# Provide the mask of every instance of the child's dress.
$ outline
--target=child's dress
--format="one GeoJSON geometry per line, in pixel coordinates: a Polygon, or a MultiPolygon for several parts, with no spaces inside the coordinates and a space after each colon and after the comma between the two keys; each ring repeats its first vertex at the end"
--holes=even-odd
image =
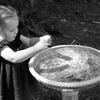
{"type": "MultiPolygon", "coordinates": [[[[29,87],[29,83],[28,79],[29,77],[28,78],[29,74],[28,65],[28,61],[27,61],[20,63],[16,63],[14,64],[5,60],[1,57],[0,58],[0,100],[32,100],[30,91],[29,87]]],[[[14,51],[18,50],[18,49],[22,43],[21,42],[19,38],[20,38],[20,34],[17,35],[15,40],[8,44],[6,44],[7,45],[13,49],[14,51]]],[[[4,44],[1,46],[0,47],[1,49],[3,45],[6,45],[4,44]]]]}

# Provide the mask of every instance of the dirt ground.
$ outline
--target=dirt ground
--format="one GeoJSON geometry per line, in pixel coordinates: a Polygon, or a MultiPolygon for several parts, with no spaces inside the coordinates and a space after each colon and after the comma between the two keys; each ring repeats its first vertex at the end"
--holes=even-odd
{"type": "MultiPolygon", "coordinates": [[[[64,0],[59,0],[59,2],[54,2],[52,3],[53,0],[50,0],[48,2],[45,0],[43,4],[42,2],[42,6],[39,12],[38,11],[39,15],[36,17],[34,15],[35,20],[34,21],[45,30],[48,34],[52,35],[53,39],[53,46],[57,45],[68,44],[73,44],[89,46],[99,49],[100,49],[100,2],[95,2],[91,0],[84,0],[84,2],[77,0],[72,0],[68,2],[64,1],[65,2],[61,2],[64,0]]],[[[37,84],[39,83],[37,81],[34,86],[38,87],[35,92],[35,94],[33,90],[32,93],[34,94],[32,98],[34,99],[32,100],[61,100],[62,96],[60,91],[57,91],[49,88],[41,84],[37,84]]],[[[80,91],[79,94],[79,100],[100,100],[100,86],[99,84],[93,88],[86,90],[80,91]]],[[[55,1],[57,0],[54,0],[55,1]]]]}
{"type": "MultiPolygon", "coordinates": [[[[32,100],[62,100],[62,96],[61,91],[55,90],[48,87],[40,83],[39,84],[37,80],[36,82],[35,78],[33,84],[31,84],[31,87],[30,91],[31,89],[32,100]]],[[[98,84],[92,88],[79,91],[79,92],[78,96],[79,100],[100,100],[100,84],[98,84]]]]}

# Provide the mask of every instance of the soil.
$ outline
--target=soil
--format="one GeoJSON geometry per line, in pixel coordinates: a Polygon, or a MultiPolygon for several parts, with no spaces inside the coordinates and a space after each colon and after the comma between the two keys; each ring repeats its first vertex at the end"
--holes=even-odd
{"type": "MultiPolygon", "coordinates": [[[[89,46],[99,49],[100,49],[100,1],[98,0],[43,0],[42,4],[41,2],[41,7],[39,7],[40,5],[38,2],[38,12],[33,12],[34,18],[34,22],[40,27],[37,29],[41,29],[37,31],[41,33],[37,35],[45,34],[46,33],[51,35],[53,40],[52,46],[66,44],[73,44],[89,46]],[[44,33],[39,31],[43,29],[44,33]],[[42,28],[40,28],[41,26],[42,28]],[[35,14],[37,15],[34,15],[35,14]]],[[[62,97],[61,92],[50,88],[42,84],[38,84],[37,80],[33,87],[35,86],[39,88],[36,88],[36,90],[32,91],[33,96],[33,100],[61,100],[62,97]]],[[[79,94],[79,100],[100,100],[100,86],[98,83],[96,86],[90,89],[80,91],[79,94]]]]}
{"type": "MultiPolygon", "coordinates": [[[[51,2],[45,4],[44,2],[43,12],[40,13],[40,17],[41,15],[43,16],[39,18],[41,19],[37,22],[38,24],[38,25],[42,26],[45,31],[53,36],[53,45],[72,44],[83,45],[90,46],[95,48],[100,49],[100,2],[94,2],[87,0],[85,1],[87,2],[83,2],[79,0],[71,0],[71,2],[67,0],[65,0],[69,2],[60,2],[61,1],[53,3],[51,2]]],[[[35,100],[61,100],[62,96],[60,91],[57,91],[45,86],[42,84],[38,84],[38,88],[36,94],[33,98],[35,100]]],[[[89,89],[81,91],[80,90],[79,96],[79,100],[100,100],[100,85],[98,84],[93,88],[89,89]]]]}

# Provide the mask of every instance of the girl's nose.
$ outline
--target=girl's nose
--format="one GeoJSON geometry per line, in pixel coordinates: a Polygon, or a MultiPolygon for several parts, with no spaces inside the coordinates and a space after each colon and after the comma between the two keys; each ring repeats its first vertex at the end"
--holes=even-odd
{"type": "Polygon", "coordinates": [[[15,32],[15,37],[17,35],[18,31],[18,29],[16,29],[15,32]]]}
{"type": "Polygon", "coordinates": [[[18,28],[16,28],[16,33],[18,33],[18,28]]]}

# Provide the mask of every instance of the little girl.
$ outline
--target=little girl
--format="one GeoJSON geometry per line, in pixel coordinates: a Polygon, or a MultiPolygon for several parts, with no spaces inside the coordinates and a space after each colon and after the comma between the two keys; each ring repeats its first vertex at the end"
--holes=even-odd
{"type": "MultiPolygon", "coordinates": [[[[43,36],[39,38],[38,39],[37,43],[34,42],[34,38],[30,38],[26,37],[19,33],[18,32],[18,27],[19,21],[18,16],[15,10],[11,7],[0,6],[0,100],[32,100],[30,96],[30,98],[28,98],[29,95],[27,91],[26,90],[27,86],[25,86],[26,82],[25,83],[26,76],[22,73],[27,74],[22,70],[26,67],[28,67],[24,65],[26,64],[20,63],[26,61],[28,59],[33,56],[38,52],[44,49],[49,48],[47,47],[51,45],[51,37],[48,35],[43,36]],[[29,47],[26,48],[21,50],[17,49],[20,47],[21,43],[23,43],[29,47]],[[33,43],[33,47],[32,45],[33,43]]],[[[37,40],[36,38],[35,40],[37,40]]]]}

